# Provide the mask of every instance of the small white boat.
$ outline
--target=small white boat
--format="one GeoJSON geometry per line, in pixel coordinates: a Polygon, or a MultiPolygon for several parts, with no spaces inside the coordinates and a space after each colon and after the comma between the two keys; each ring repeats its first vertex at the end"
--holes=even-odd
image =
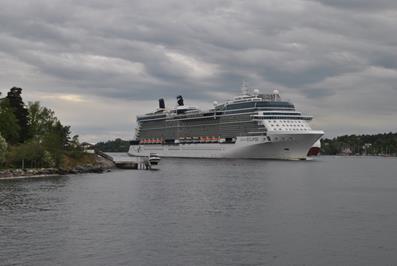
{"type": "Polygon", "coordinates": [[[157,153],[150,153],[149,157],[149,161],[151,165],[158,165],[160,161],[160,158],[157,153]]]}

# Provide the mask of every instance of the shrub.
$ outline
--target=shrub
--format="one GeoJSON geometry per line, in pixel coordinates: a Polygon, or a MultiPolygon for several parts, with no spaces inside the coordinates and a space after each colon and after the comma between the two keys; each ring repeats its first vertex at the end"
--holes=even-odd
{"type": "Polygon", "coordinates": [[[7,145],[6,141],[2,136],[0,133],[0,167],[1,167],[5,160],[6,156],[7,149],[7,145]]]}

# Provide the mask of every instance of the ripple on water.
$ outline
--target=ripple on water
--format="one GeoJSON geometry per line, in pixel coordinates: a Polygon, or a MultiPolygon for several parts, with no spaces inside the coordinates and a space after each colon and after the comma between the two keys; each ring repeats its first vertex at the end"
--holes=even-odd
{"type": "Polygon", "coordinates": [[[0,264],[52,265],[61,264],[92,265],[262,265],[266,264],[287,265],[291,264],[304,265],[364,265],[393,264],[397,259],[397,217],[395,205],[397,198],[396,159],[321,157],[313,161],[301,162],[246,160],[209,160],[163,159],[159,171],[115,171],[103,174],[91,174],[50,178],[0,181],[0,264]]]}

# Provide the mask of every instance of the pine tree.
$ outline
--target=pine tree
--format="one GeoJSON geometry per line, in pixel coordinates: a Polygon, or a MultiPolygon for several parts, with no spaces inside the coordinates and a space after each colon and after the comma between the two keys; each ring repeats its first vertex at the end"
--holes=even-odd
{"type": "Polygon", "coordinates": [[[19,127],[20,127],[19,142],[23,143],[24,142],[29,138],[28,111],[21,97],[22,89],[17,87],[12,87],[14,88],[11,88],[7,95],[7,98],[10,105],[18,121],[19,127]]]}
{"type": "Polygon", "coordinates": [[[17,118],[16,117],[13,110],[10,106],[8,99],[1,99],[0,102],[0,133],[6,140],[9,144],[16,144],[18,143],[20,138],[19,137],[20,129],[17,118]]]}

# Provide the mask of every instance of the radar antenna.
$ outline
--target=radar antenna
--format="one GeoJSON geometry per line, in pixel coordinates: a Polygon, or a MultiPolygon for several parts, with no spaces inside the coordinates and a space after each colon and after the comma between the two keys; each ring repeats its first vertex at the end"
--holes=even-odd
{"type": "Polygon", "coordinates": [[[280,101],[281,99],[279,92],[279,90],[275,89],[273,91],[273,99],[276,101],[280,101]]]}

